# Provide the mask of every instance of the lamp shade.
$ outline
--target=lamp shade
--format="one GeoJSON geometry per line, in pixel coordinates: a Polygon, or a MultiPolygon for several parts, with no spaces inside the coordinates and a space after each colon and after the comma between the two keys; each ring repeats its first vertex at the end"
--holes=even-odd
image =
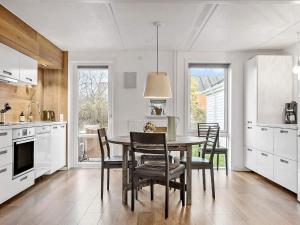
{"type": "Polygon", "coordinates": [[[169,78],[165,72],[152,72],[148,74],[146,85],[144,93],[144,97],[146,98],[157,99],[161,99],[172,98],[172,94],[170,82],[169,78]]]}

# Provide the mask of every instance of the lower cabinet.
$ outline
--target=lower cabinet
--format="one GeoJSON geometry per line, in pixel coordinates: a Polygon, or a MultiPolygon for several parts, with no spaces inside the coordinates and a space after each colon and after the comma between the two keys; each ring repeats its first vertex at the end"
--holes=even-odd
{"type": "Polygon", "coordinates": [[[247,148],[246,146],[245,151],[245,166],[249,169],[255,171],[257,170],[256,163],[256,150],[252,148],[247,148]]]}
{"type": "Polygon", "coordinates": [[[273,154],[272,154],[265,152],[257,150],[256,155],[256,168],[257,173],[258,173],[271,180],[273,180],[273,158],[274,160],[273,154]]]}
{"type": "Polygon", "coordinates": [[[0,167],[0,204],[12,197],[14,194],[12,190],[12,164],[10,164],[0,167]]]}
{"type": "Polygon", "coordinates": [[[274,156],[274,182],[275,182],[288,189],[294,192],[297,192],[297,162],[292,160],[277,156],[274,156]]]}
{"type": "Polygon", "coordinates": [[[19,193],[33,185],[34,185],[34,178],[35,180],[34,170],[12,180],[12,190],[14,195],[18,194],[19,193]]]}

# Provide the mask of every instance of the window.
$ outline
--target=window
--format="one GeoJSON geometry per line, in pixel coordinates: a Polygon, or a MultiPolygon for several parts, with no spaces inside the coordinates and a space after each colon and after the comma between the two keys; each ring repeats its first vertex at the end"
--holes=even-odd
{"type": "Polygon", "coordinates": [[[221,132],[227,132],[227,82],[228,64],[189,64],[188,73],[189,84],[188,87],[189,102],[188,111],[188,133],[197,133],[197,123],[202,122],[204,123],[207,122],[219,123],[221,132]]]}

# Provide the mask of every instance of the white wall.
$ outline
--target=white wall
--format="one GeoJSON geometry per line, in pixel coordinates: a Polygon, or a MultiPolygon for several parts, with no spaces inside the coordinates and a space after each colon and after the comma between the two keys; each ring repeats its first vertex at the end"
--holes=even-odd
{"type": "MultiPolygon", "coordinates": [[[[178,129],[178,134],[184,134],[186,130],[185,123],[185,110],[187,106],[187,102],[184,95],[186,86],[186,67],[188,62],[207,63],[223,63],[230,64],[229,85],[229,107],[228,112],[229,122],[228,126],[230,145],[232,155],[231,157],[232,169],[237,170],[244,170],[243,161],[243,67],[246,60],[260,53],[253,52],[232,52],[228,53],[224,52],[182,52],[164,51],[160,52],[159,65],[159,70],[167,72],[172,82],[173,98],[168,101],[168,114],[173,114],[179,116],[181,120],[178,129]]],[[[149,51],[115,51],[113,52],[70,52],[69,56],[70,70],[70,80],[72,80],[73,66],[79,63],[94,62],[108,62],[112,64],[113,88],[114,135],[126,135],[128,131],[128,120],[144,120],[147,109],[147,101],[143,97],[143,90],[148,72],[155,71],[156,65],[156,57],[155,52],[149,51]],[[123,72],[137,72],[137,89],[123,89],[123,72]]]]}

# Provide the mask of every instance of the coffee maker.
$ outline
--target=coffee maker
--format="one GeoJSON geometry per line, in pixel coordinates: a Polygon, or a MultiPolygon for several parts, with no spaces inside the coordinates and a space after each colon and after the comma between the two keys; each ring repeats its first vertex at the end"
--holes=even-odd
{"type": "Polygon", "coordinates": [[[285,105],[285,123],[288,124],[296,124],[297,122],[297,103],[295,101],[291,101],[293,102],[287,103],[285,105]]]}

